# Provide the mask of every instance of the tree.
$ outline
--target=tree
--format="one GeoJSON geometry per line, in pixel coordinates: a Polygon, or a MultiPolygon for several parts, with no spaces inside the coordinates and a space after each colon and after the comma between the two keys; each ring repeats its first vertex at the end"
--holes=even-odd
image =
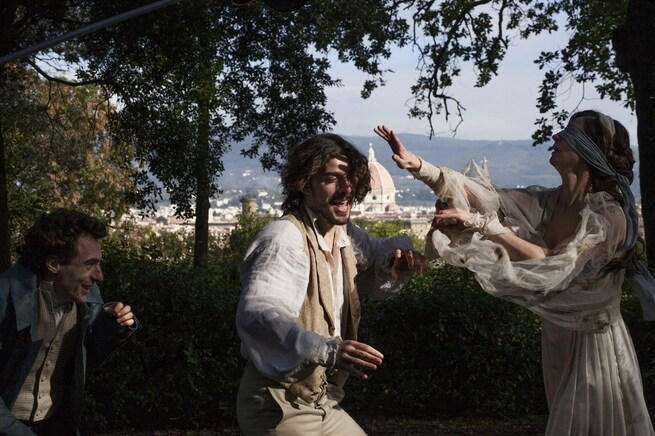
{"type": "MultiPolygon", "coordinates": [[[[54,2],[46,0],[4,0],[0,9],[0,21],[2,29],[0,33],[0,56],[3,57],[20,49],[50,38],[60,33],[65,32],[79,25],[80,19],[77,13],[79,7],[84,1],[70,0],[54,2]]],[[[11,251],[9,194],[7,188],[8,178],[6,152],[7,143],[4,136],[7,129],[5,117],[0,117],[0,268],[4,270],[11,265],[11,251]]],[[[11,115],[6,106],[16,103],[6,98],[14,92],[13,86],[20,86],[20,81],[16,79],[16,74],[23,70],[14,63],[0,65],[0,84],[2,115],[11,115]]],[[[33,59],[26,61],[33,63],[33,59]]]]}
{"type": "Polygon", "coordinates": [[[655,3],[647,0],[631,0],[628,5],[628,10],[625,23],[617,27],[612,35],[617,59],[617,66],[629,75],[634,90],[635,102],[635,109],[638,121],[637,137],[640,162],[640,184],[642,199],[642,214],[645,230],[647,255],[650,267],[655,266],[655,174],[652,170],[652,166],[655,161],[655,106],[655,99],[651,96],[655,95],[655,25],[655,3]]]}
{"type": "Polygon", "coordinates": [[[118,219],[128,210],[124,193],[131,190],[129,153],[112,147],[107,130],[107,117],[114,109],[110,103],[104,99],[98,87],[73,87],[40,79],[34,71],[14,64],[2,93],[2,114],[0,118],[3,128],[7,178],[12,182],[7,185],[8,203],[12,245],[16,245],[20,236],[39,214],[55,207],[81,208],[110,222],[118,219]]]}
{"type": "MultiPolygon", "coordinates": [[[[219,177],[223,170],[222,157],[231,144],[250,138],[253,144],[242,154],[260,159],[264,170],[276,170],[288,147],[320,131],[328,130],[335,124],[332,115],[325,110],[325,88],[340,84],[328,74],[328,53],[335,50],[342,61],[351,61],[370,76],[362,93],[369,94],[381,81],[380,59],[389,56],[389,41],[402,43],[406,25],[385,2],[369,0],[354,2],[349,1],[317,2],[296,12],[281,14],[258,4],[237,8],[230,2],[203,2],[199,0],[188,0],[165,10],[83,39],[88,66],[81,74],[83,78],[101,80],[120,100],[122,108],[113,120],[116,139],[136,143],[137,156],[144,164],[139,182],[141,206],[152,206],[163,189],[182,217],[196,217],[194,263],[200,266],[207,258],[209,200],[220,192],[219,177]]],[[[120,2],[99,2],[94,12],[106,16],[125,6],[120,2]]]]}
{"type": "Polygon", "coordinates": [[[559,20],[565,20],[565,27],[572,33],[567,45],[563,50],[540,53],[534,61],[545,71],[540,93],[536,103],[543,116],[536,121],[537,128],[533,136],[536,145],[549,140],[555,126],[562,127],[575,108],[558,108],[557,96],[561,87],[572,82],[593,85],[601,97],[621,102],[627,107],[635,109],[638,122],[637,138],[639,150],[643,214],[649,263],[655,267],[655,175],[649,169],[655,161],[655,126],[652,122],[655,115],[655,102],[652,98],[655,85],[655,3],[650,0],[492,0],[396,0],[393,6],[409,11],[413,24],[412,43],[418,51],[419,78],[413,87],[414,105],[410,110],[410,116],[427,118],[434,133],[433,121],[436,115],[462,122],[465,108],[448,90],[456,77],[460,75],[462,63],[471,62],[476,70],[478,88],[487,85],[495,75],[513,39],[530,37],[543,32],[552,32],[560,28],[559,20]]]}

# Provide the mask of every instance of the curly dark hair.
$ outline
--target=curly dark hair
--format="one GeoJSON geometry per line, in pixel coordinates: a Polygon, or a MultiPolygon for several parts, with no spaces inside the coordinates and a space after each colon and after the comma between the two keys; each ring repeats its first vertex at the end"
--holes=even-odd
{"type": "MultiPolygon", "coordinates": [[[[613,119],[614,135],[602,124],[599,112],[592,110],[585,110],[572,114],[571,120],[579,118],[583,119],[583,129],[585,133],[601,150],[614,170],[628,179],[631,184],[634,178],[633,169],[635,161],[630,144],[629,134],[624,126],[619,122],[613,119]]],[[[593,192],[607,192],[623,206],[625,201],[616,180],[590,168],[592,188],[593,192]]],[[[615,272],[628,267],[628,273],[632,272],[631,266],[637,256],[637,250],[634,246],[622,258],[611,261],[603,270],[615,272]]]]}
{"type": "Polygon", "coordinates": [[[310,182],[311,177],[318,173],[330,159],[339,158],[347,162],[350,168],[348,178],[353,188],[353,198],[355,203],[360,203],[371,190],[371,176],[367,159],[351,142],[336,134],[327,133],[318,135],[292,147],[288,159],[281,172],[281,183],[283,190],[284,200],[281,208],[286,212],[298,210],[302,203],[303,197],[302,191],[310,182]]]}
{"type": "Polygon", "coordinates": [[[45,262],[48,257],[55,256],[64,264],[68,264],[77,253],[77,238],[88,234],[97,240],[101,239],[107,235],[107,226],[100,221],[84,213],[69,209],[59,208],[50,213],[42,214],[28,230],[25,235],[23,244],[18,247],[19,263],[31,269],[34,274],[41,275],[45,270],[45,262]]]}

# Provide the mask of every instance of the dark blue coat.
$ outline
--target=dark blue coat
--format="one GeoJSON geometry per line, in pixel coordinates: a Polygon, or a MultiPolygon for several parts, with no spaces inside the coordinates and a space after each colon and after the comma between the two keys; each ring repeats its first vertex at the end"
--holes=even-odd
{"type": "MultiPolygon", "coordinates": [[[[33,435],[30,430],[13,416],[10,411],[24,382],[32,367],[43,344],[43,340],[37,340],[38,326],[38,298],[37,277],[27,268],[18,264],[0,275],[0,435],[33,435]]],[[[58,421],[62,423],[65,434],[79,434],[78,430],[82,408],[86,370],[95,368],[105,362],[116,348],[130,336],[138,327],[137,321],[131,328],[123,328],[109,315],[103,310],[103,302],[98,287],[94,285],[87,297],[86,304],[77,304],[77,343],[74,349],[74,356],[69,363],[71,387],[56,415],[58,421]]]]}

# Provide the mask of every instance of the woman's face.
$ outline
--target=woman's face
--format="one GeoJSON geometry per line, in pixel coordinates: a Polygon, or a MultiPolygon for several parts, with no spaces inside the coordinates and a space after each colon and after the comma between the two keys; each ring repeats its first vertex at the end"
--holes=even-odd
{"type": "MultiPolygon", "coordinates": [[[[552,147],[552,152],[550,162],[557,171],[561,173],[576,172],[580,170],[588,170],[587,164],[573,148],[557,133],[553,137],[554,143],[552,147]]],[[[582,118],[577,118],[570,121],[571,124],[584,131],[584,123],[582,118]]]]}

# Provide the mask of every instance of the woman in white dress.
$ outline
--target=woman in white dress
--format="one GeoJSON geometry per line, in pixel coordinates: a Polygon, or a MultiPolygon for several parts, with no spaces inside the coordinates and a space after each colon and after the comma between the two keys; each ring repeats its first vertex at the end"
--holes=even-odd
{"type": "MultiPolygon", "coordinates": [[[[555,136],[550,162],[562,177],[561,186],[553,188],[498,189],[492,185],[488,175],[472,162],[463,173],[430,164],[408,150],[389,128],[379,125],[374,131],[389,143],[396,163],[432,188],[439,198],[438,207],[426,244],[426,254],[442,258],[446,263],[471,269],[485,292],[524,306],[538,315],[542,322],[542,351],[543,373],[549,412],[546,434],[555,436],[570,435],[655,435],[644,399],[639,366],[631,339],[620,313],[620,302],[624,277],[635,273],[652,278],[636,259],[637,219],[633,196],[631,192],[633,158],[626,129],[613,119],[594,111],[584,111],[573,115],[568,126],[555,136]]],[[[653,317],[653,286],[639,295],[646,317],[653,317]]]]}

